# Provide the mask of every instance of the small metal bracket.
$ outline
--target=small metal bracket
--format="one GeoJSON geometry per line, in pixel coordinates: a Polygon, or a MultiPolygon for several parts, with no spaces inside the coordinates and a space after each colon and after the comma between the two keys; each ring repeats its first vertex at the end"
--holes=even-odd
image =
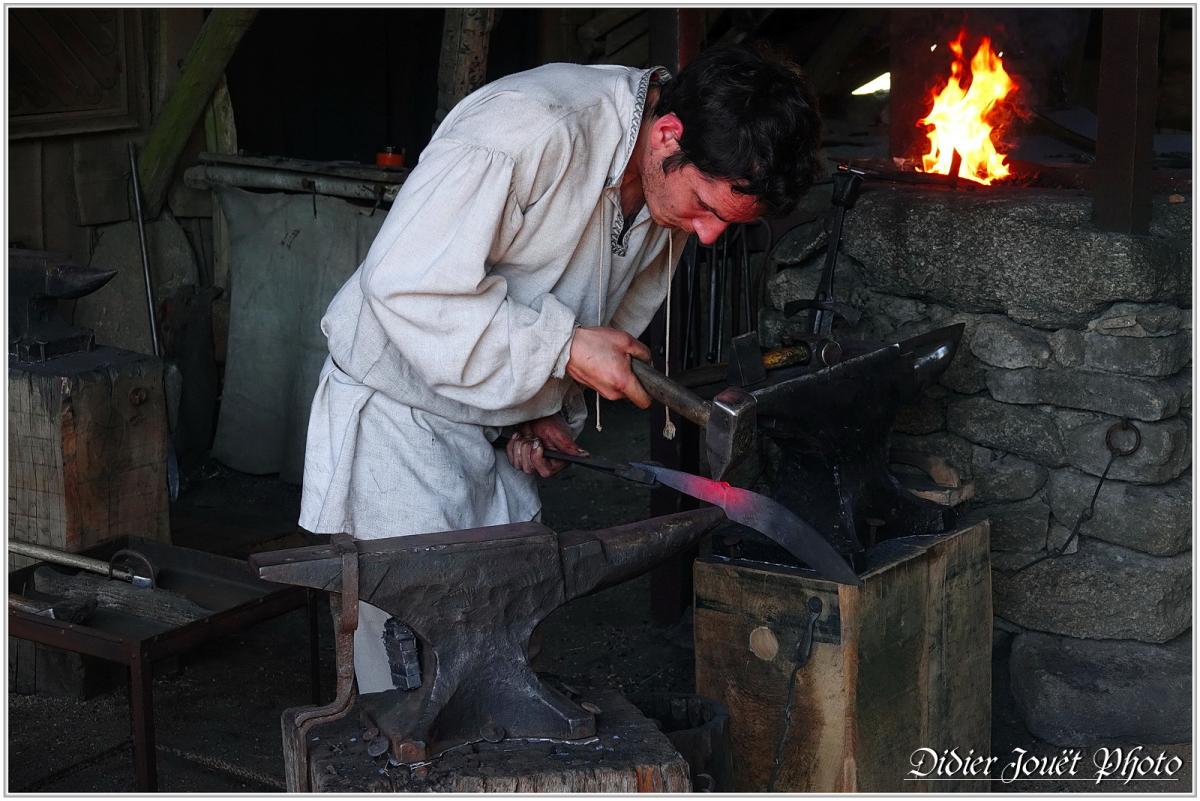
{"type": "Polygon", "coordinates": [[[819,596],[814,595],[810,597],[807,603],[809,615],[805,628],[804,636],[798,644],[795,661],[796,667],[804,667],[810,659],[815,639],[815,628],[823,609],[823,602],[819,596]]]}

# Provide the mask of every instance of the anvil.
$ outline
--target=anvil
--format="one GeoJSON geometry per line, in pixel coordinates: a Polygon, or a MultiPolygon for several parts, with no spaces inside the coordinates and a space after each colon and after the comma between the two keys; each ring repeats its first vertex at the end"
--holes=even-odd
{"type": "Polygon", "coordinates": [[[93,331],[67,324],[58,314],[58,301],[78,299],[99,289],[117,274],[115,270],[101,270],[74,264],[70,257],[63,254],[9,248],[9,354],[23,363],[40,362],[59,356],[91,350],[94,344],[93,331]]]}
{"type": "MultiPolygon", "coordinates": [[[[411,765],[463,742],[509,738],[580,739],[595,734],[595,716],[541,681],[529,667],[528,646],[533,629],[552,611],[575,598],[635,577],[688,545],[726,518],[720,509],[709,507],[606,529],[558,533],[536,522],[361,541],[337,534],[332,544],[256,554],[249,561],[261,579],[339,592],[344,624],[338,636],[339,705],[332,705],[323,721],[346,715],[353,703],[379,736],[395,761],[411,765]],[[376,606],[412,630],[420,643],[421,686],[412,690],[395,689],[351,698],[352,653],[346,644],[355,624],[350,617],[358,599],[376,606]]],[[[285,743],[291,743],[292,759],[305,760],[306,742],[295,733],[322,710],[286,710],[283,721],[285,743]]],[[[307,786],[307,768],[289,763],[289,789],[307,786]]]]}

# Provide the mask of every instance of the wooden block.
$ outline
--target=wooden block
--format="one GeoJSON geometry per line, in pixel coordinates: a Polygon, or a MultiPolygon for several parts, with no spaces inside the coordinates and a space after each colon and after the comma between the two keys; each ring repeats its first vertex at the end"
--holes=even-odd
{"type": "Polygon", "coordinates": [[[990,744],[991,603],[988,524],[983,522],[950,534],[886,541],[872,550],[861,588],[847,587],[816,579],[804,571],[712,559],[698,559],[695,568],[695,620],[697,693],[726,705],[730,716],[734,792],[943,792],[981,789],[978,783],[906,781],[912,751],[924,747],[987,755],[990,744]],[[795,658],[807,640],[808,602],[814,596],[822,602],[807,663],[797,668],[795,658]]]}
{"type": "Polygon", "coordinates": [[[315,793],[409,792],[604,793],[660,792],[682,793],[691,791],[688,765],[663,733],[616,690],[599,691],[588,699],[600,707],[595,737],[577,741],[504,741],[493,744],[483,742],[458,748],[433,759],[424,778],[411,778],[407,766],[389,767],[386,757],[372,758],[366,753],[361,737],[363,725],[353,712],[342,720],[312,729],[309,736],[311,789],[315,793]]]}
{"type": "Polygon", "coordinates": [[[168,434],[161,361],[149,355],[100,347],[90,353],[76,354],[35,365],[9,362],[9,535],[16,540],[76,552],[121,536],[138,536],[165,541],[170,540],[166,469],[168,434]]]}

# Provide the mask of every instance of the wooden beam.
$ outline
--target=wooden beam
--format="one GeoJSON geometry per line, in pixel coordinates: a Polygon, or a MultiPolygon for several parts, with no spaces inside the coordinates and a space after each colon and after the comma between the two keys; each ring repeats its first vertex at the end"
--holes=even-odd
{"type": "Polygon", "coordinates": [[[210,13],[188,55],[178,82],[150,130],[138,162],[138,167],[143,195],[143,208],[147,218],[153,219],[160,213],[179,158],[193,130],[202,117],[231,57],[242,37],[255,18],[257,11],[252,9],[218,8],[210,13]]]}
{"type": "Polygon", "coordinates": [[[490,33],[496,21],[497,13],[496,9],[464,8],[450,8],[445,11],[442,47],[440,56],[438,79],[438,101],[434,123],[436,128],[456,104],[485,82],[490,33]]]}
{"type": "Polygon", "coordinates": [[[1114,9],[1104,10],[1101,57],[1093,213],[1094,223],[1103,230],[1143,235],[1148,234],[1151,216],[1151,199],[1160,11],[1156,9],[1114,9]]]}

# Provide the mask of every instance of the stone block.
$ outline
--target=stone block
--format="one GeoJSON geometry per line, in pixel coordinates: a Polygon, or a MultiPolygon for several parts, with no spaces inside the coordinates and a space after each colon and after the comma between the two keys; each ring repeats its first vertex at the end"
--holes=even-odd
{"type": "Polygon", "coordinates": [[[1162,643],[1176,637],[1191,626],[1191,553],[1161,558],[1091,539],[1083,539],[1077,553],[1046,559],[1021,570],[993,570],[994,613],[1027,628],[1055,634],[1095,639],[1115,639],[1162,643]]]}
{"type": "Polygon", "coordinates": [[[1114,741],[1141,744],[1171,744],[1191,741],[1192,698],[1191,693],[1191,632],[1163,645],[1128,642],[1097,641],[1053,636],[1036,632],[1017,633],[1012,643],[1009,667],[1012,691],[1027,728],[1036,737],[1062,747],[1079,747],[1114,741]]]}
{"type": "Polygon", "coordinates": [[[1083,335],[1084,347],[1084,365],[1094,369],[1145,377],[1164,377],[1172,375],[1181,370],[1191,359],[1191,332],[1182,332],[1165,336],[1112,336],[1100,333],[1089,332],[1083,335]]]}
{"type": "MultiPolygon", "coordinates": [[[[1162,484],[1178,478],[1191,465],[1190,427],[1187,418],[1181,416],[1157,423],[1134,422],[1141,434],[1141,445],[1132,455],[1115,458],[1108,475],[1110,479],[1149,484],[1162,484]]],[[[1072,427],[1063,437],[1067,461],[1076,468],[1096,476],[1102,475],[1111,455],[1106,443],[1107,432],[1118,420],[1107,418],[1072,427]]],[[[1124,443],[1124,438],[1118,438],[1118,444],[1124,443]]],[[[952,419],[952,414],[948,414],[948,424],[952,419]]]]}
{"type": "Polygon", "coordinates": [[[969,350],[960,349],[951,363],[940,379],[940,383],[947,388],[959,394],[968,395],[976,394],[986,389],[987,383],[987,368],[969,350]]]}
{"type": "Polygon", "coordinates": [[[1050,508],[1041,497],[1032,497],[1021,502],[974,505],[963,515],[963,522],[971,523],[990,519],[991,551],[1037,553],[1045,551],[1050,520],[1050,508]]]}
{"type": "Polygon", "coordinates": [[[893,429],[897,432],[914,435],[930,434],[942,430],[945,424],[945,408],[947,391],[942,387],[935,385],[927,389],[917,402],[903,406],[898,410],[893,429]]]}
{"type": "Polygon", "coordinates": [[[917,436],[895,433],[890,436],[890,443],[893,448],[941,457],[957,470],[961,478],[968,479],[972,477],[972,461],[973,445],[962,438],[946,432],[937,432],[932,434],[917,436]]]}
{"type": "Polygon", "coordinates": [[[985,502],[1022,500],[1031,497],[1041,489],[1046,482],[1049,472],[1045,467],[1011,454],[999,455],[987,448],[977,448],[974,455],[973,472],[976,487],[975,498],[979,501],[985,502]]]}
{"type": "Polygon", "coordinates": [[[1055,360],[1061,367],[1075,367],[1083,364],[1084,352],[1083,335],[1078,331],[1070,329],[1060,329],[1047,337],[1055,360]]]}
{"type": "MultiPolygon", "coordinates": [[[[825,257],[821,254],[817,254],[802,262],[780,269],[767,283],[767,292],[772,306],[780,311],[784,310],[788,302],[799,300],[811,300],[816,293],[824,267],[825,257]]],[[[861,283],[858,264],[843,254],[839,253],[834,282],[835,294],[839,300],[846,296],[847,288],[856,286],[861,283]]]]}
{"type": "MultiPolygon", "coordinates": [[[[1107,479],[1096,498],[1094,515],[1083,523],[1080,530],[1084,535],[1154,555],[1171,556],[1191,548],[1192,485],[1190,472],[1175,481],[1161,485],[1142,485],[1107,479]]],[[[1074,525],[1081,512],[1089,506],[1099,479],[1071,469],[1054,471],[1049,482],[1048,497],[1054,517],[1066,525],[1074,525]]]]}
{"type": "Polygon", "coordinates": [[[1046,541],[1047,551],[1054,553],[1073,554],[1078,552],[1079,544],[1079,537],[1071,538],[1072,529],[1052,518],[1046,541]]]}
{"type": "Polygon", "coordinates": [[[1052,351],[1046,333],[1029,327],[1016,324],[1003,317],[988,317],[978,325],[970,342],[970,348],[976,357],[990,366],[1010,369],[1047,366],[1052,358],[1052,351]]]}
{"type": "Polygon", "coordinates": [[[977,444],[990,448],[1016,454],[1044,465],[1057,466],[1065,463],[1066,453],[1060,428],[1054,416],[1042,408],[1004,404],[987,397],[975,397],[952,403],[947,407],[947,427],[949,431],[977,444]]]}
{"type": "Polygon", "coordinates": [[[778,265],[789,265],[805,262],[826,251],[829,237],[826,228],[827,212],[816,218],[795,226],[782,235],[771,252],[771,261],[778,265]]]}
{"type": "MultiPolygon", "coordinates": [[[[845,252],[862,263],[864,281],[878,291],[930,300],[974,313],[998,312],[1028,324],[1046,328],[1083,326],[1116,297],[1143,303],[1184,302],[1191,292],[1190,225],[1187,215],[1167,209],[1153,236],[1132,236],[1100,231],[1091,222],[1091,197],[1077,192],[1020,189],[965,193],[935,193],[917,188],[897,187],[885,192],[865,193],[846,218],[845,252]]],[[[1167,204],[1156,202],[1155,215],[1167,204]]]]}
{"type": "Polygon", "coordinates": [[[808,332],[808,320],[801,314],[788,319],[781,310],[765,308],[760,311],[758,325],[758,332],[761,345],[765,348],[772,348],[779,347],[786,341],[805,336],[808,332]]]}
{"type": "Polygon", "coordinates": [[[1190,373],[1185,371],[1180,373],[1168,380],[1172,383],[1180,394],[1180,402],[1181,410],[1190,410],[1192,407],[1192,383],[1190,373]]]}
{"type": "Polygon", "coordinates": [[[1180,407],[1180,396],[1177,388],[1170,382],[1141,379],[1117,374],[1077,369],[1044,369],[1025,368],[1016,370],[991,370],[987,376],[987,388],[994,399],[1005,403],[1034,405],[1041,404],[1093,411],[1139,420],[1156,421],[1175,415],[1180,407]]]}
{"type": "Polygon", "coordinates": [[[1112,305],[1100,315],[1088,323],[1087,330],[1111,336],[1128,337],[1153,337],[1166,336],[1191,327],[1190,310],[1178,308],[1168,304],[1146,304],[1119,302],[1112,305]]]}
{"type": "Polygon", "coordinates": [[[923,331],[936,326],[932,321],[934,317],[947,317],[948,313],[941,307],[918,300],[879,293],[867,287],[854,287],[849,294],[852,303],[866,315],[882,318],[887,321],[893,331],[906,326],[920,326],[923,331]]]}

